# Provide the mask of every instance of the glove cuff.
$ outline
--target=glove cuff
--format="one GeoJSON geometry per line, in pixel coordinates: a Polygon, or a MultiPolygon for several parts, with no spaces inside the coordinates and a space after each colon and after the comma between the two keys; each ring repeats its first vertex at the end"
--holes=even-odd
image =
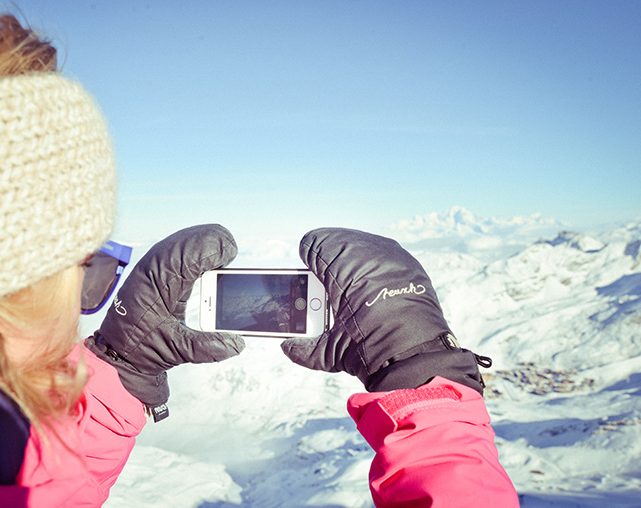
{"type": "Polygon", "coordinates": [[[85,340],[85,346],[101,359],[115,368],[125,389],[145,405],[156,422],[166,418],[169,414],[166,403],[169,397],[169,388],[166,371],[156,374],[151,374],[138,371],[133,365],[121,357],[118,353],[102,340],[99,333],[96,337],[90,337],[85,340]]]}
{"type": "Polygon", "coordinates": [[[470,351],[463,349],[452,350],[424,353],[393,363],[362,380],[368,392],[390,391],[400,389],[416,388],[427,383],[437,375],[447,379],[467,386],[482,394],[484,385],[477,364],[477,356],[470,351]]]}

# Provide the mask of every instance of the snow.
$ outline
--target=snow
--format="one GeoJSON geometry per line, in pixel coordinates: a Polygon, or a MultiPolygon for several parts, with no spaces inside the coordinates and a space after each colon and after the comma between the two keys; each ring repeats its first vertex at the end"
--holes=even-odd
{"type": "Polygon", "coordinates": [[[483,218],[460,206],[455,206],[445,213],[432,212],[426,215],[418,215],[411,219],[399,221],[391,227],[391,235],[412,250],[426,249],[432,252],[456,252],[473,254],[478,259],[487,261],[513,254],[533,241],[557,232],[562,228],[562,224],[553,219],[544,217],[539,214],[533,214],[527,217],[519,216],[506,219],[498,218],[483,218]]]}
{"type": "MultiPolygon", "coordinates": [[[[444,214],[429,214],[394,225],[391,232],[423,263],[435,284],[446,315],[462,345],[494,359],[494,367],[484,371],[488,409],[492,417],[501,460],[517,488],[523,507],[641,507],[641,284],[641,221],[589,234],[567,231],[555,221],[537,216],[498,220],[481,218],[459,207],[444,214]]],[[[246,350],[238,357],[217,364],[180,366],[170,371],[170,419],[146,426],[106,506],[263,507],[371,507],[367,476],[372,453],[344,409],[348,395],[363,389],[357,380],[344,373],[330,374],[306,370],[290,362],[281,352],[278,339],[248,338],[246,350]]],[[[290,267],[297,246],[275,241],[269,247],[269,255],[290,267]]],[[[101,318],[89,317],[82,324],[83,331],[90,334],[101,318]]],[[[248,249],[241,262],[259,257],[260,248],[248,249]]],[[[147,249],[138,248],[137,257],[147,249]]]]}

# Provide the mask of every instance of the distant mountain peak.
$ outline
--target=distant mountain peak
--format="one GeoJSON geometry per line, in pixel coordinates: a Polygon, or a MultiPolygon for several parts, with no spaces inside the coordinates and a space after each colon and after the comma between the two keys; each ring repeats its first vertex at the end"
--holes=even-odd
{"type": "Polygon", "coordinates": [[[434,212],[415,216],[411,219],[402,220],[392,226],[393,235],[401,241],[415,248],[423,248],[427,250],[450,251],[472,254],[480,259],[492,259],[513,253],[537,240],[557,234],[564,226],[554,219],[544,217],[539,213],[526,216],[515,216],[507,218],[481,217],[466,208],[457,205],[444,212],[434,212]]]}
{"type": "Polygon", "coordinates": [[[480,217],[471,211],[461,206],[455,205],[445,212],[431,212],[424,215],[416,215],[412,219],[399,221],[394,227],[400,230],[422,230],[427,234],[440,231],[459,230],[466,233],[473,232],[481,234],[491,233],[492,228],[511,226],[552,226],[558,229],[563,225],[554,219],[544,217],[539,213],[534,213],[528,216],[513,216],[508,218],[480,217]]]}
{"type": "Polygon", "coordinates": [[[542,240],[538,243],[544,243],[553,246],[566,245],[572,248],[588,253],[598,252],[605,247],[604,243],[590,236],[566,230],[557,233],[559,234],[552,240],[542,240]]]}
{"type": "Polygon", "coordinates": [[[475,224],[479,222],[475,214],[463,207],[459,206],[453,206],[446,214],[449,219],[456,223],[463,224],[469,224],[473,223],[475,224]]]}

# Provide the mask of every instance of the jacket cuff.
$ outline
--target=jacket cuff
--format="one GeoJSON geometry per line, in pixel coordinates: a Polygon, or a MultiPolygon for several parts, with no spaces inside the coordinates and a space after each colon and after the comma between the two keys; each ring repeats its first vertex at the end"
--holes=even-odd
{"type": "Polygon", "coordinates": [[[348,401],[348,412],[357,425],[358,429],[375,451],[381,446],[385,437],[400,428],[417,413],[430,410],[429,419],[429,426],[436,426],[451,419],[451,411],[446,410],[464,403],[461,409],[467,409],[474,406],[474,423],[485,424],[489,423],[490,419],[485,407],[482,396],[474,389],[456,382],[437,376],[431,382],[416,389],[403,389],[386,392],[366,393],[360,393],[351,396],[348,401]]]}

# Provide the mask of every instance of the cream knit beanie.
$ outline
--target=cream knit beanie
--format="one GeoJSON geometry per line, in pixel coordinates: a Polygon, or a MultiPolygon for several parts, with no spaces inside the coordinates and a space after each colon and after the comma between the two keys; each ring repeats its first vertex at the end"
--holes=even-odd
{"type": "Polygon", "coordinates": [[[0,78],[0,296],[14,292],[81,261],[86,256],[99,248],[111,232],[115,205],[115,175],[112,148],[105,121],[91,96],[78,84],[56,73],[46,72],[0,78]]]}

